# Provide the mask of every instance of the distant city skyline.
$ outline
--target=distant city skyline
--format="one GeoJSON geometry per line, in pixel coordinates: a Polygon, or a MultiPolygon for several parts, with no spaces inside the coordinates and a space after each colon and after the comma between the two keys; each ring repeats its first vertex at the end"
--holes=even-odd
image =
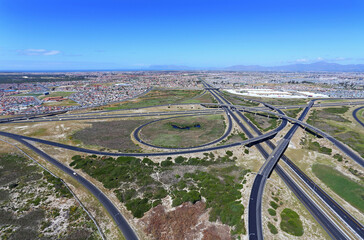
{"type": "Polygon", "coordinates": [[[86,1],[56,0],[52,1],[40,0],[1,0],[0,5],[0,70],[60,70],[115,69],[146,69],[153,65],[167,65],[186,66],[194,68],[222,68],[237,65],[250,65],[277,66],[301,63],[305,64],[323,61],[342,64],[364,64],[364,16],[364,1],[357,0],[290,1],[286,0],[270,1],[218,1],[208,0],[192,1],[160,1],[128,0],[122,1],[110,0],[100,1],[92,0],[86,1]]]}

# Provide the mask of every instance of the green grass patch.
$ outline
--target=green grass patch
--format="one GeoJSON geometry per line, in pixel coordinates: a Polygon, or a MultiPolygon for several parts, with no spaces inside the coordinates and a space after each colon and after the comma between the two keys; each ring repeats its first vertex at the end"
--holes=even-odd
{"type": "Polygon", "coordinates": [[[358,119],[362,121],[363,123],[364,119],[364,109],[362,109],[358,111],[357,114],[358,119]]]}
{"type": "Polygon", "coordinates": [[[280,228],[284,231],[294,236],[302,236],[304,232],[303,226],[299,216],[296,212],[288,208],[285,208],[281,213],[281,219],[280,228]]]}
{"type": "Polygon", "coordinates": [[[67,97],[76,92],[51,92],[47,95],[45,95],[39,96],[39,99],[43,99],[47,97],[67,97]]]}
{"type": "Polygon", "coordinates": [[[248,96],[244,96],[244,98],[249,99],[262,101],[269,104],[274,105],[303,105],[307,104],[308,101],[312,99],[298,99],[280,98],[265,98],[248,96]]]}
{"type": "Polygon", "coordinates": [[[250,100],[245,100],[240,96],[234,95],[224,91],[223,93],[223,97],[230,102],[235,105],[240,105],[252,107],[260,105],[258,104],[260,103],[249,101],[250,100]]]}
{"type": "Polygon", "coordinates": [[[315,164],[311,167],[313,172],[320,180],[337,194],[362,212],[364,212],[364,189],[363,185],[352,180],[333,168],[325,165],[319,164],[315,164]]]}
{"type": "Polygon", "coordinates": [[[199,97],[195,98],[182,101],[180,102],[183,103],[216,103],[216,101],[213,97],[209,92],[208,92],[203,95],[199,97]]]}
{"type": "Polygon", "coordinates": [[[342,114],[346,113],[349,109],[349,107],[345,106],[341,106],[343,107],[333,108],[325,108],[321,111],[327,112],[325,113],[338,114],[342,114]]]}
{"type": "Polygon", "coordinates": [[[79,105],[78,103],[72,100],[68,99],[67,100],[51,102],[43,102],[42,105],[45,106],[75,106],[79,105]]]}
{"type": "Polygon", "coordinates": [[[296,108],[298,109],[288,110],[283,110],[284,113],[289,117],[296,118],[298,117],[298,113],[302,111],[302,108],[296,108]]]}
{"type": "Polygon", "coordinates": [[[268,116],[267,114],[261,114],[263,115],[258,114],[246,113],[244,115],[256,126],[262,131],[265,132],[272,130],[276,128],[280,122],[280,120],[276,117],[270,114],[268,119],[267,115],[268,116]]]}
{"type": "Polygon", "coordinates": [[[46,134],[47,130],[46,128],[39,128],[30,135],[32,136],[44,136],[46,134]]]}
{"type": "Polygon", "coordinates": [[[44,94],[32,93],[20,93],[22,94],[11,95],[14,96],[29,96],[38,97],[43,95],[44,94]]]}
{"type": "Polygon", "coordinates": [[[137,108],[153,106],[160,105],[173,104],[178,103],[189,100],[193,97],[203,92],[200,90],[152,90],[147,94],[140,97],[136,99],[118,104],[114,104],[110,105],[104,107],[104,109],[110,110],[125,109],[137,108]]]}
{"type": "Polygon", "coordinates": [[[205,116],[193,116],[162,120],[148,125],[141,130],[141,138],[146,142],[157,146],[174,148],[183,147],[191,147],[201,145],[215,140],[222,136],[225,131],[225,125],[223,115],[207,115],[205,116]],[[190,129],[179,129],[188,127],[190,129]],[[173,126],[180,127],[175,129],[173,126]]]}

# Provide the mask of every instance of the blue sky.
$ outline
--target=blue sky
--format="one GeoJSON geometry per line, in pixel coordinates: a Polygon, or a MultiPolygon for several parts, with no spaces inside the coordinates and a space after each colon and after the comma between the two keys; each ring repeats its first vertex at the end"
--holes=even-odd
{"type": "Polygon", "coordinates": [[[239,0],[235,1],[227,0],[216,1],[212,0],[144,0],[90,0],[86,1],[76,0],[0,0],[0,70],[59,70],[82,69],[132,69],[145,68],[151,65],[182,65],[196,67],[221,67],[235,65],[279,65],[295,63],[308,63],[322,60],[344,64],[353,63],[364,63],[364,0],[265,0],[249,1],[239,0]]]}

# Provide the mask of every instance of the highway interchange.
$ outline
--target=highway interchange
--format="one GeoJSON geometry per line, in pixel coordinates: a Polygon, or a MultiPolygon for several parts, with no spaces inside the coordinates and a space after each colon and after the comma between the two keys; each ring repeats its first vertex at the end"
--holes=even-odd
{"type": "MultiPolygon", "coordinates": [[[[175,111],[128,113],[113,113],[113,111],[103,111],[71,114],[62,112],[55,114],[35,116],[24,116],[17,118],[10,118],[6,120],[1,120],[2,123],[13,123],[59,121],[83,120],[117,118],[150,117],[158,118],[137,128],[133,133],[133,137],[143,145],[161,150],[160,152],[142,153],[123,153],[105,152],[82,148],[45,140],[0,131],[0,135],[14,139],[33,151],[75,179],[89,190],[101,203],[110,214],[127,239],[138,239],[137,235],[110,200],[96,187],[86,179],[78,175],[74,175],[72,170],[33,145],[29,141],[40,143],[85,153],[102,155],[119,156],[161,156],[186,154],[209,151],[242,145],[255,146],[266,160],[257,174],[250,195],[248,218],[249,239],[263,239],[263,233],[261,219],[261,203],[265,184],[274,169],[277,173],[318,222],[333,239],[360,239],[364,238],[363,226],[342,207],[320,188],[291,161],[283,154],[298,127],[309,129],[332,142],[344,153],[362,166],[364,166],[364,160],[345,145],[326,133],[304,122],[304,119],[311,107],[337,106],[346,105],[363,104],[364,102],[321,103],[316,105],[312,100],[308,105],[274,106],[260,102],[265,107],[246,107],[239,105],[233,105],[222,96],[219,90],[203,82],[205,88],[200,96],[209,92],[217,101],[218,109],[211,109],[175,111]],[[228,123],[224,135],[209,143],[192,148],[168,149],[148,144],[141,139],[139,132],[145,126],[154,122],[177,117],[202,115],[206,114],[225,114],[228,123]],[[243,111],[257,113],[263,113],[275,115],[282,120],[280,125],[275,129],[263,135],[241,112],[243,111]],[[213,146],[228,136],[231,132],[233,120],[239,126],[249,139],[237,143],[213,146]],[[280,131],[286,127],[289,120],[293,125],[287,133],[276,146],[270,141],[280,131]],[[288,117],[279,109],[289,109],[291,108],[305,108],[298,119],[288,117]],[[256,136],[252,134],[246,125],[255,132],[256,136]]],[[[364,107],[359,107],[353,113],[354,118],[363,126],[362,122],[356,117],[356,113],[364,107]]],[[[198,104],[206,106],[215,104],[198,104]]]]}

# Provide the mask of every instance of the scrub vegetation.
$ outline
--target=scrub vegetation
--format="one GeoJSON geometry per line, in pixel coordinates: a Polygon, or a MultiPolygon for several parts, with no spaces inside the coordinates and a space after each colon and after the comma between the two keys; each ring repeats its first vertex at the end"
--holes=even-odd
{"type": "Polygon", "coordinates": [[[64,184],[59,179],[54,177],[49,173],[44,171],[37,165],[22,156],[10,154],[0,154],[0,239],[7,239],[101,239],[94,224],[87,214],[78,204],[64,184]]]}
{"type": "Polygon", "coordinates": [[[245,113],[244,115],[255,125],[262,131],[265,132],[272,130],[278,127],[278,125],[280,122],[280,121],[276,116],[270,115],[268,119],[267,114],[264,113],[260,114],[245,113]]]}
{"type": "Polygon", "coordinates": [[[277,228],[270,222],[268,222],[268,227],[271,233],[273,234],[277,234],[278,232],[277,228]]]}
{"type": "Polygon", "coordinates": [[[240,142],[246,140],[247,140],[247,139],[246,135],[242,132],[237,132],[239,131],[234,130],[234,132],[228,136],[228,137],[221,141],[218,145],[223,145],[233,143],[240,142]]]}
{"type": "Polygon", "coordinates": [[[72,158],[73,162],[69,165],[77,169],[81,169],[88,174],[103,183],[106,188],[113,190],[119,200],[124,203],[128,210],[137,218],[143,217],[146,212],[152,208],[162,203],[162,199],[169,195],[172,199],[172,205],[176,207],[186,202],[196,203],[203,198],[205,199],[206,208],[211,208],[209,220],[213,222],[218,220],[232,227],[231,235],[242,234],[246,232],[242,217],[244,213],[244,207],[240,201],[241,195],[240,189],[244,187],[240,182],[244,181],[244,177],[250,170],[244,169],[234,164],[236,159],[231,151],[227,151],[225,156],[221,157],[210,153],[205,153],[203,158],[187,158],[180,156],[173,159],[169,157],[160,163],[155,163],[148,158],[141,159],[133,157],[122,157],[114,158],[110,157],[84,156],[84,157],[77,155],[72,158]]]}
{"type": "Polygon", "coordinates": [[[364,158],[364,135],[363,133],[352,128],[350,126],[351,121],[350,121],[341,115],[345,113],[350,109],[344,105],[343,107],[327,108],[320,110],[313,110],[311,115],[307,121],[310,124],[326,132],[340,141],[343,142],[359,153],[364,158]]]}
{"type": "Polygon", "coordinates": [[[148,121],[144,120],[122,120],[119,121],[92,122],[92,126],[88,128],[83,129],[74,133],[70,138],[70,139],[75,141],[75,143],[79,143],[79,141],[86,145],[93,145],[111,149],[119,150],[123,152],[131,152],[140,151],[141,148],[134,144],[130,137],[133,130],[148,121]]]}
{"type": "Polygon", "coordinates": [[[313,141],[310,139],[308,140],[304,139],[301,143],[307,147],[307,149],[328,155],[331,155],[332,153],[332,149],[328,148],[324,146],[322,146],[317,142],[313,141]]]}
{"type": "Polygon", "coordinates": [[[281,213],[281,219],[280,228],[284,231],[294,236],[302,236],[304,232],[302,222],[300,219],[299,215],[294,211],[288,208],[285,208],[281,213]]]}
{"type": "Polygon", "coordinates": [[[271,201],[269,201],[269,206],[268,210],[267,210],[269,214],[268,219],[271,221],[268,221],[268,228],[272,234],[277,234],[278,232],[278,228],[274,225],[277,224],[277,220],[278,221],[276,216],[277,214],[277,210],[278,212],[283,204],[283,203],[279,198],[279,190],[275,195],[272,191],[271,201]]]}

